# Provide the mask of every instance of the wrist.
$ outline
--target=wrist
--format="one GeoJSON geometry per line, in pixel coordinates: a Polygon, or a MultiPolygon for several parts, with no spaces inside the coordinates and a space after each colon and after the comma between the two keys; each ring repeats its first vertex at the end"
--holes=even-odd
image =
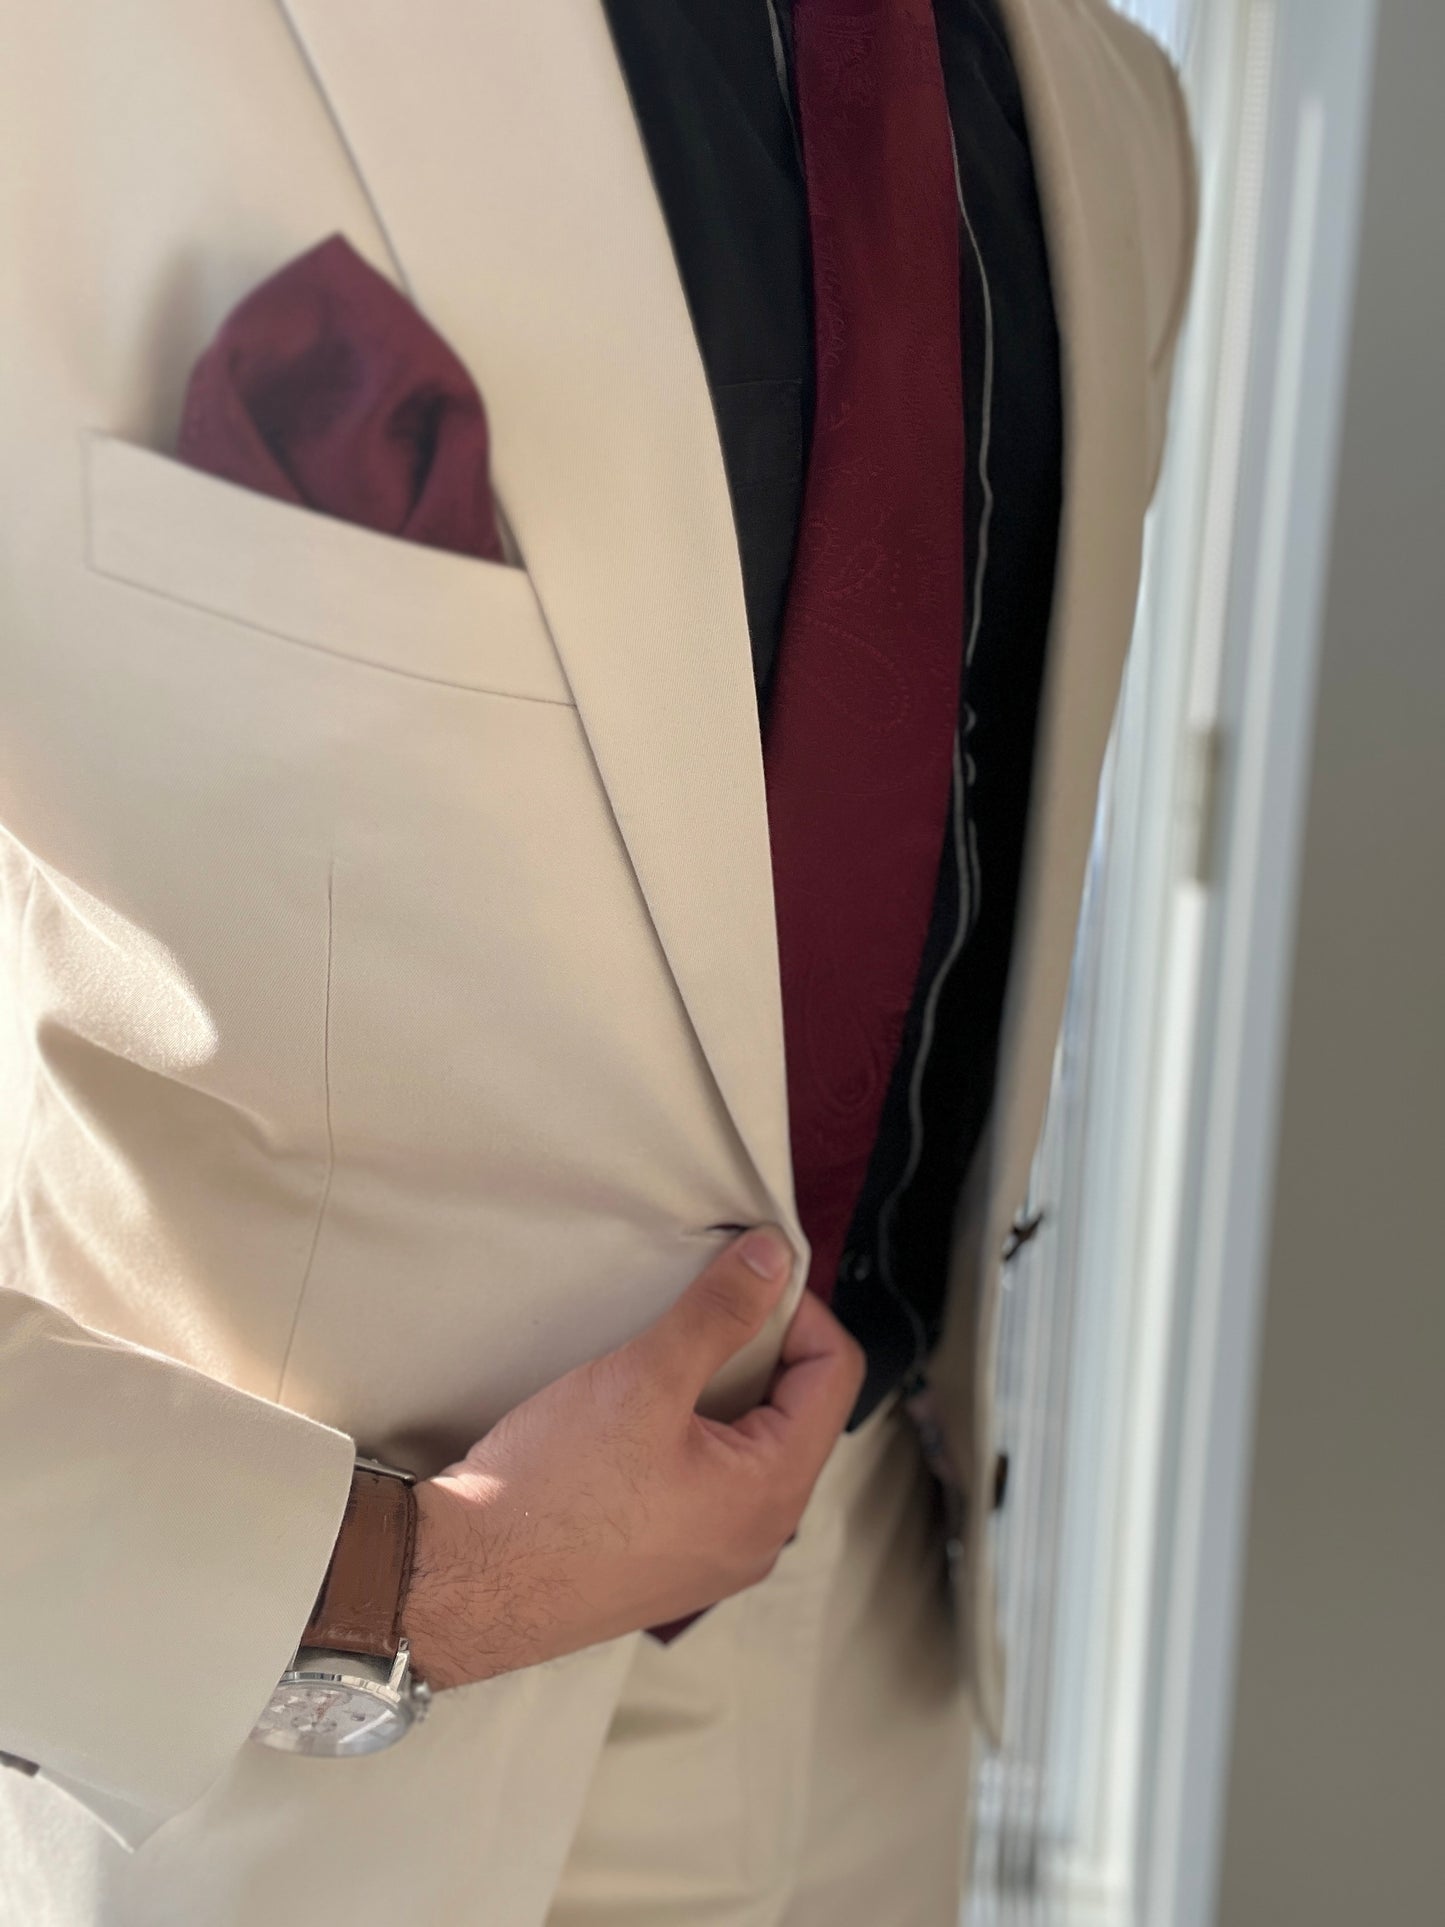
{"type": "Polygon", "coordinates": [[[477,1502],[443,1475],[417,1484],[415,1543],[409,1583],[401,1604],[400,1631],[410,1644],[414,1672],[435,1692],[470,1683],[511,1669],[503,1653],[482,1649],[489,1643],[477,1638],[478,1607],[487,1589],[477,1502]]]}

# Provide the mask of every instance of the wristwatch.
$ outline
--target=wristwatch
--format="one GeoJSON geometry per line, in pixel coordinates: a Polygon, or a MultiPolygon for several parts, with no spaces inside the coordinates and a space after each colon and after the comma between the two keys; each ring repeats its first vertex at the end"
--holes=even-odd
{"type": "Polygon", "coordinates": [[[358,1456],[343,1519],[328,1568],[298,1648],[250,1736],[255,1742],[287,1753],[325,1757],[345,1757],[371,1753],[392,1745],[425,1716],[431,1696],[425,1683],[412,1675],[409,1643],[400,1635],[400,1620],[413,1558],[416,1514],[413,1473],[358,1456]]]}

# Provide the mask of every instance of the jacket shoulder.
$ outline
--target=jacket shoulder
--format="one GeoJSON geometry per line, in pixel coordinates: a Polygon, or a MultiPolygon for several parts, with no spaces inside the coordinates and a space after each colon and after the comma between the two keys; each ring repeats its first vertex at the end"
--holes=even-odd
{"type": "Polygon", "coordinates": [[[1185,92],[1175,63],[1152,36],[1105,0],[1073,0],[1087,22],[1098,65],[1101,105],[1114,123],[1135,211],[1146,307],[1153,470],[1157,477],[1176,348],[1193,283],[1200,215],[1200,187],[1195,145],[1185,92]]]}

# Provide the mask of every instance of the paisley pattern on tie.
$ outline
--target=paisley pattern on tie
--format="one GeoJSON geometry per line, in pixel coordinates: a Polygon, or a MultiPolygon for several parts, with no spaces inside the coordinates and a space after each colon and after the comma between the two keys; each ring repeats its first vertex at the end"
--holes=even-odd
{"type": "Polygon", "coordinates": [[[964,457],[958,209],[947,105],[931,0],[796,0],[793,19],[796,86],[812,249],[815,349],[815,415],[783,639],[765,728],[764,751],[780,960],[793,1162],[798,1210],[814,1251],[809,1286],[828,1298],[864,1176],[917,975],[944,839],[962,669],[964,626],[964,457]]]}

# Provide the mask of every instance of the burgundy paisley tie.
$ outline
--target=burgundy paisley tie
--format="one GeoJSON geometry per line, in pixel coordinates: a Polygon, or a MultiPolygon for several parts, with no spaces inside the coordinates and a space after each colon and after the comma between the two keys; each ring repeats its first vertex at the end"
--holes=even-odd
{"type": "Polygon", "coordinates": [[[792,1149],[799,1213],[813,1249],[809,1286],[829,1298],[876,1133],[917,974],[934,896],[947,814],[964,642],[963,437],[958,208],[949,119],[931,0],[794,0],[795,81],[812,245],[816,398],[799,536],[763,745],[778,926],[792,1149]]]}

